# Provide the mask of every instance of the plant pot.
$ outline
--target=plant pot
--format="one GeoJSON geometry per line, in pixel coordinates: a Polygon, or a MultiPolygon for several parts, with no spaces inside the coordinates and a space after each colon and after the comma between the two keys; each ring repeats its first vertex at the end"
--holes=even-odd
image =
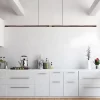
{"type": "Polygon", "coordinates": [[[96,65],[96,69],[99,69],[99,65],[96,65]]]}

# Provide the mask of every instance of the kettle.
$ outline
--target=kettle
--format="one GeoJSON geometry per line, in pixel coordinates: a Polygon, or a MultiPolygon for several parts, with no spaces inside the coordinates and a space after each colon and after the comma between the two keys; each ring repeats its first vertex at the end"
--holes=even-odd
{"type": "Polygon", "coordinates": [[[20,61],[18,61],[21,67],[28,67],[28,57],[26,55],[22,55],[20,58],[20,61]]]}

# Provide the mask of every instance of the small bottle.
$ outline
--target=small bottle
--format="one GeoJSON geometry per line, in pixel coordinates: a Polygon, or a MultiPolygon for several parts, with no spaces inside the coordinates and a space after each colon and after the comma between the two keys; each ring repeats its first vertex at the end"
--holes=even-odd
{"type": "Polygon", "coordinates": [[[43,69],[43,60],[41,58],[41,54],[38,58],[38,69],[43,69]]]}
{"type": "Polygon", "coordinates": [[[2,58],[3,57],[0,57],[0,61],[2,58]]]}
{"type": "Polygon", "coordinates": [[[5,57],[3,57],[3,62],[5,62],[5,57]]]}
{"type": "Polygon", "coordinates": [[[40,68],[40,66],[41,56],[39,56],[37,61],[38,67],[39,70],[40,68]]]}
{"type": "Polygon", "coordinates": [[[0,57],[0,70],[2,67],[2,57],[0,57]]]}
{"type": "Polygon", "coordinates": [[[48,68],[48,58],[46,58],[45,67],[47,70],[48,68]]]}
{"type": "Polygon", "coordinates": [[[6,62],[5,57],[2,57],[3,59],[2,58],[3,62],[3,67],[5,70],[6,64],[6,62]]]}
{"type": "Polygon", "coordinates": [[[46,60],[43,64],[43,69],[48,69],[48,58],[46,58],[46,60]]]}
{"type": "Polygon", "coordinates": [[[48,69],[51,69],[51,65],[48,59],[48,69]]]}
{"type": "Polygon", "coordinates": [[[53,65],[51,61],[51,69],[53,69],[53,65]]]}
{"type": "Polygon", "coordinates": [[[1,56],[0,59],[1,64],[3,60],[1,56]]]}

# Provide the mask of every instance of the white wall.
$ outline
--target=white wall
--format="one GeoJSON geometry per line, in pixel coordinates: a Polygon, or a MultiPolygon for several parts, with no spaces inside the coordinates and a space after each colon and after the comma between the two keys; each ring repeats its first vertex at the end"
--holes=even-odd
{"type": "Polygon", "coordinates": [[[92,53],[92,61],[96,56],[100,57],[100,53],[94,51],[98,50],[99,46],[99,39],[97,31],[96,33],[96,28],[42,28],[23,28],[19,27],[21,28],[5,28],[5,46],[4,48],[0,48],[0,56],[6,56],[7,59],[9,63],[9,66],[18,66],[18,60],[20,60],[20,56],[24,54],[28,56],[29,58],[29,66],[33,68],[35,68],[36,60],[38,56],[38,55],[42,54],[41,55],[44,60],[46,57],[50,59],[49,60],[53,62],[55,68],[86,68],[87,66],[87,62],[86,51],[89,44],[92,48],[93,46],[92,53]],[[96,44],[98,45],[95,45],[96,44]]]}
{"type": "MultiPolygon", "coordinates": [[[[55,68],[86,68],[87,66],[86,51],[88,44],[90,44],[92,49],[92,53],[91,57],[92,61],[91,62],[94,67],[94,64],[92,63],[94,58],[96,57],[100,57],[100,53],[99,52],[100,48],[99,43],[100,37],[99,33],[94,29],[96,28],[5,28],[5,46],[4,48],[0,48],[0,56],[6,56],[7,59],[9,63],[9,66],[19,66],[18,63],[18,59],[19,61],[21,54],[26,54],[29,58],[29,66],[35,68],[35,61],[38,55],[41,54],[44,60],[48,56],[49,60],[53,62],[55,68]]],[[[38,23],[38,0],[21,0],[21,3],[25,10],[25,16],[17,16],[10,8],[7,2],[7,0],[0,0],[0,17],[4,19],[6,25],[33,25],[33,24],[37,25],[38,23]]],[[[94,0],[66,0],[65,8],[64,13],[66,20],[65,20],[66,25],[73,24],[95,24],[96,22],[96,16],[88,16],[87,12],[93,1],[94,0]]]]}

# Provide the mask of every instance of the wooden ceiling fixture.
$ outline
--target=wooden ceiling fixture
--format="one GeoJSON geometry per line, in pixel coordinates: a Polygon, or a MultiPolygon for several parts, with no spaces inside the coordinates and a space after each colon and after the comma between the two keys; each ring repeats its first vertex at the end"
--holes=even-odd
{"type": "Polygon", "coordinates": [[[24,9],[21,4],[19,0],[10,0],[8,1],[11,7],[15,12],[17,15],[21,15],[21,16],[25,14],[24,11],[24,9]]]}
{"type": "Polygon", "coordinates": [[[5,27],[98,27],[95,25],[5,25],[5,27]]]}
{"type": "Polygon", "coordinates": [[[97,13],[100,9],[100,0],[94,0],[94,1],[89,10],[89,15],[96,15],[97,13]]]}

